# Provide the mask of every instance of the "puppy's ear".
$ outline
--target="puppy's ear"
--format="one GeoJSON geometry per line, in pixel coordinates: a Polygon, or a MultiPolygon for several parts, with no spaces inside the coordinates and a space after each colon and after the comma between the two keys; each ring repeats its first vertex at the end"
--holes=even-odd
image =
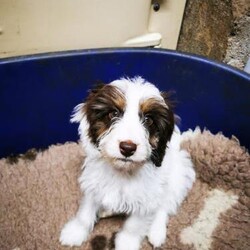
{"type": "Polygon", "coordinates": [[[161,125],[158,130],[158,141],[157,146],[153,151],[151,157],[152,162],[156,165],[154,166],[160,167],[162,163],[162,161],[164,157],[167,146],[167,144],[171,139],[174,130],[175,120],[173,110],[173,104],[170,100],[169,98],[172,93],[167,93],[163,92],[165,93],[161,93],[167,107],[167,108],[163,109],[160,117],[158,121],[161,125]]]}
{"type": "Polygon", "coordinates": [[[169,111],[168,118],[169,116],[169,119],[164,129],[163,129],[158,132],[158,136],[159,140],[157,144],[157,147],[153,149],[153,151],[151,157],[152,162],[154,163],[156,167],[160,167],[162,163],[163,158],[164,158],[167,147],[167,144],[171,139],[173,133],[174,127],[174,116],[172,112],[173,111],[169,111]]]}
{"type": "MultiPolygon", "coordinates": [[[[161,96],[162,96],[166,104],[172,111],[173,112],[174,112],[174,108],[178,105],[178,101],[173,97],[176,93],[175,91],[171,91],[167,92],[161,92],[161,96]]],[[[177,126],[180,125],[181,121],[181,120],[180,116],[179,116],[175,114],[174,115],[174,122],[177,126]]]]}
{"type": "Polygon", "coordinates": [[[97,81],[93,86],[88,92],[89,92],[89,95],[94,94],[95,94],[101,90],[106,84],[100,81],[97,81]]]}
{"type": "Polygon", "coordinates": [[[165,129],[164,133],[166,136],[167,142],[170,141],[173,133],[175,124],[177,123],[178,124],[180,120],[180,117],[174,114],[174,109],[177,104],[177,100],[173,98],[173,97],[175,93],[174,91],[170,91],[168,92],[162,92],[161,94],[168,108],[167,111],[167,125],[165,129]]]}
{"type": "Polygon", "coordinates": [[[71,117],[70,122],[75,123],[80,123],[83,118],[85,114],[84,107],[84,103],[81,103],[79,104],[74,108],[73,113],[71,117]]]}
{"type": "Polygon", "coordinates": [[[85,103],[87,102],[101,90],[105,85],[104,83],[99,82],[95,84],[93,88],[92,88],[87,92],[89,93],[85,101],[84,102],[79,104],[74,108],[73,113],[70,120],[73,123],[80,123],[83,118],[86,112],[85,107],[85,103]]]}
{"type": "Polygon", "coordinates": [[[171,91],[165,92],[166,91],[162,92],[161,91],[161,95],[164,100],[164,101],[169,109],[172,110],[173,110],[177,103],[177,101],[172,97],[175,95],[175,91],[171,91]]]}

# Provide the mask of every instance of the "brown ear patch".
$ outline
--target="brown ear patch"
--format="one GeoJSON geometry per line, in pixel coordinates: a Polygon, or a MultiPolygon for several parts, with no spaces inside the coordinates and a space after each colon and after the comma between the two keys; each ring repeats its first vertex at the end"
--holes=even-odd
{"type": "Polygon", "coordinates": [[[90,125],[89,132],[89,136],[94,144],[98,144],[98,138],[109,129],[112,124],[113,120],[109,117],[110,112],[116,111],[120,113],[118,114],[123,114],[124,109],[126,104],[124,95],[117,87],[110,85],[104,85],[104,84],[97,87],[91,90],[90,93],[85,102],[84,109],[87,119],[90,125]]]}
{"type": "Polygon", "coordinates": [[[149,142],[153,149],[151,159],[156,166],[161,166],[161,163],[165,154],[166,147],[167,143],[171,138],[173,132],[174,126],[174,115],[170,107],[170,104],[165,101],[154,98],[144,99],[140,104],[140,109],[142,121],[146,128],[149,132],[149,142]],[[151,119],[151,123],[147,123],[145,118],[151,119]]]}

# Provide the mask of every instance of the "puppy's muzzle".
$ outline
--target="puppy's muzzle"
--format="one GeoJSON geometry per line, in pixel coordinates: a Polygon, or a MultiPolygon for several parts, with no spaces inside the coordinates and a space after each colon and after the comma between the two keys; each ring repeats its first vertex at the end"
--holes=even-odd
{"type": "Polygon", "coordinates": [[[120,142],[120,144],[119,145],[121,154],[125,156],[125,157],[129,157],[133,155],[135,152],[137,148],[137,145],[131,141],[129,139],[128,141],[124,141],[120,142]]]}

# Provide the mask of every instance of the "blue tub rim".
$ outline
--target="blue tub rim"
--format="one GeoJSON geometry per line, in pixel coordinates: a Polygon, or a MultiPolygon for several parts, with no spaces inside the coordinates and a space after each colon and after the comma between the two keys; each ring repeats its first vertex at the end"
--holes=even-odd
{"type": "Polygon", "coordinates": [[[229,71],[229,72],[237,75],[249,81],[250,81],[250,74],[244,71],[237,68],[231,66],[225,63],[211,59],[207,57],[191,53],[183,52],[174,50],[158,48],[128,48],[104,48],[88,49],[72,50],[52,52],[34,54],[18,56],[3,58],[0,59],[0,65],[7,64],[30,61],[34,61],[44,59],[56,58],[86,55],[108,54],[119,53],[141,53],[169,55],[173,55],[179,57],[184,57],[187,59],[194,60],[198,62],[207,64],[213,66],[215,66],[223,70],[229,71]]]}

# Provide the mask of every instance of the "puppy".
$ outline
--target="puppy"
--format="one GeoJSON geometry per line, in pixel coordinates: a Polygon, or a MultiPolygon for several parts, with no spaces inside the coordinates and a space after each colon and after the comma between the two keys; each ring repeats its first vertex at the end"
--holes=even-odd
{"type": "Polygon", "coordinates": [[[146,235],[150,243],[155,247],[159,247],[165,242],[167,226],[169,216],[176,213],[178,207],[186,196],[194,181],[195,175],[191,161],[187,152],[180,149],[182,137],[174,123],[174,115],[166,93],[162,93],[152,84],[141,78],[137,77],[132,79],[120,79],[106,85],[102,85],[91,91],[85,102],[77,106],[71,121],[80,123],[79,132],[82,144],[87,155],[83,167],[83,171],[79,179],[80,185],[84,195],[76,216],[67,223],[62,230],[60,238],[61,245],[80,246],[88,237],[93,228],[97,218],[97,213],[101,208],[116,213],[125,213],[129,215],[122,229],[115,238],[115,250],[136,250],[140,248],[141,242],[146,235]]]}

